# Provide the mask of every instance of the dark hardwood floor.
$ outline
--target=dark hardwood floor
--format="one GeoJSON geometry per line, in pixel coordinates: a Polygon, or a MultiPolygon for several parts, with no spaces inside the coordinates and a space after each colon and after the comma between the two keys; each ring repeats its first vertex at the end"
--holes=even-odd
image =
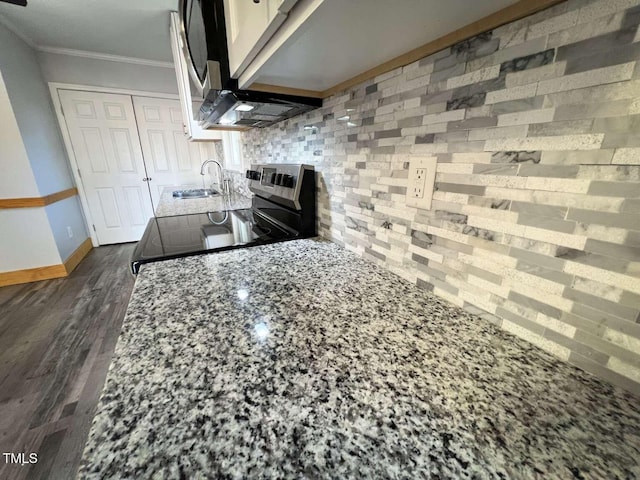
{"type": "Polygon", "coordinates": [[[86,439],[111,359],[135,280],[128,270],[128,262],[134,243],[94,248],[70,276],[66,278],[0,288],[0,479],[22,480],[75,478],[86,439]],[[38,463],[21,466],[5,462],[4,452],[38,454],[38,463]]]}

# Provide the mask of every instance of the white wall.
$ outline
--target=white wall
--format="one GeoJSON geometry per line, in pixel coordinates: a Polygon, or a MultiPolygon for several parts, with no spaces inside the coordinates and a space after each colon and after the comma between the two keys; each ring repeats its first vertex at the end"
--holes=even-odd
{"type": "Polygon", "coordinates": [[[60,264],[63,260],[61,257],[53,235],[49,226],[49,222],[44,208],[22,208],[18,209],[0,209],[0,261],[0,272],[6,272],[60,264]]]}
{"type": "Polygon", "coordinates": [[[0,72],[0,192],[0,198],[37,197],[39,193],[33,172],[30,166],[28,158],[3,79],[2,72],[0,72]]]}
{"type": "MultiPolygon", "coordinates": [[[[2,175],[0,181],[0,198],[16,198],[44,196],[70,188],[74,186],[60,132],[46,84],[39,66],[36,52],[21,39],[5,27],[0,24],[0,71],[4,80],[0,95],[1,142],[0,147],[2,175]]],[[[77,198],[70,198],[47,207],[10,209],[0,211],[0,271],[10,271],[62,263],[88,236],[77,198]],[[66,233],[68,225],[74,227],[74,235],[71,239],[66,233]]]]}
{"type": "Polygon", "coordinates": [[[43,79],[35,51],[14,33],[2,26],[0,30],[0,66],[22,139],[39,188],[40,195],[46,195],[70,188],[74,185],[69,170],[66,155],[48,89],[43,79]]]}
{"type": "Polygon", "coordinates": [[[59,251],[62,261],[66,260],[80,245],[88,236],[88,229],[85,222],[78,196],[74,196],[52,204],[44,208],[48,219],[52,234],[59,251]],[[68,226],[74,236],[70,238],[68,232],[68,226]]]}
{"type": "Polygon", "coordinates": [[[45,81],[49,82],[66,83],[154,92],[163,93],[177,94],[178,90],[175,70],[171,68],[134,64],[82,57],[45,52],[39,52],[38,57],[45,81]]]}

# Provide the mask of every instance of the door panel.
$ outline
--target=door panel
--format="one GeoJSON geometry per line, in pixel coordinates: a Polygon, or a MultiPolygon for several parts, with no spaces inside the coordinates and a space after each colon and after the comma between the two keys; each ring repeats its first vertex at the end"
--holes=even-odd
{"type": "Polygon", "coordinates": [[[204,181],[207,186],[218,179],[215,172],[212,168],[213,176],[209,175],[203,178],[200,174],[200,168],[203,161],[211,157],[223,163],[217,154],[214,141],[198,142],[191,142],[184,136],[181,106],[179,101],[175,100],[133,96],[133,100],[138,126],[139,135],[148,175],[152,179],[149,183],[153,204],[157,206],[163,189],[168,186],[187,185],[202,187],[204,181]]]}
{"type": "Polygon", "coordinates": [[[153,213],[147,185],[143,179],[147,177],[143,161],[142,151],[138,137],[135,114],[130,96],[66,90],[60,90],[59,94],[74,153],[79,167],[83,187],[99,244],[121,243],[139,240],[149,219],[153,213]]]}

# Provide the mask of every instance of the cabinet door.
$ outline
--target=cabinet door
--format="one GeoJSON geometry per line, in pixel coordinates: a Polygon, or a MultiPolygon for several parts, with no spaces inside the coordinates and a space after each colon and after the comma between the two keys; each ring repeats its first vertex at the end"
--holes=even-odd
{"type": "Polygon", "coordinates": [[[178,33],[179,23],[179,18],[177,12],[171,12],[170,34],[172,51],[173,55],[183,120],[182,129],[183,133],[191,140],[221,140],[220,132],[210,129],[203,129],[195,119],[195,112],[199,109],[199,104],[192,102],[192,98],[191,85],[185,58],[182,53],[182,41],[178,33]]]}
{"type": "Polygon", "coordinates": [[[244,70],[285,20],[288,13],[295,4],[295,0],[261,0],[256,3],[252,0],[224,0],[225,18],[231,77],[237,78],[244,70]]]}

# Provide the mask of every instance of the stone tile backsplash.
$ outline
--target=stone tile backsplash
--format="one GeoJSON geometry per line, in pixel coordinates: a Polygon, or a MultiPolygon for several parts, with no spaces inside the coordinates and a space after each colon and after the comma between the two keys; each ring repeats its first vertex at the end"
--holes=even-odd
{"type": "Polygon", "coordinates": [[[571,0],[462,42],[412,64],[393,70],[325,100],[322,108],[266,129],[255,129],[242,134],[245,160],[256,163],[309,163],[319,171],[319,232],[325,237],[458,305],[470,310],[563,359],[627,389],[640,392],[640,33],[640,0],[571,0]],[[409,159],[416,156],[437,157],[438,164],[432,210],[421,210],[405,205],[409,159]]]}

